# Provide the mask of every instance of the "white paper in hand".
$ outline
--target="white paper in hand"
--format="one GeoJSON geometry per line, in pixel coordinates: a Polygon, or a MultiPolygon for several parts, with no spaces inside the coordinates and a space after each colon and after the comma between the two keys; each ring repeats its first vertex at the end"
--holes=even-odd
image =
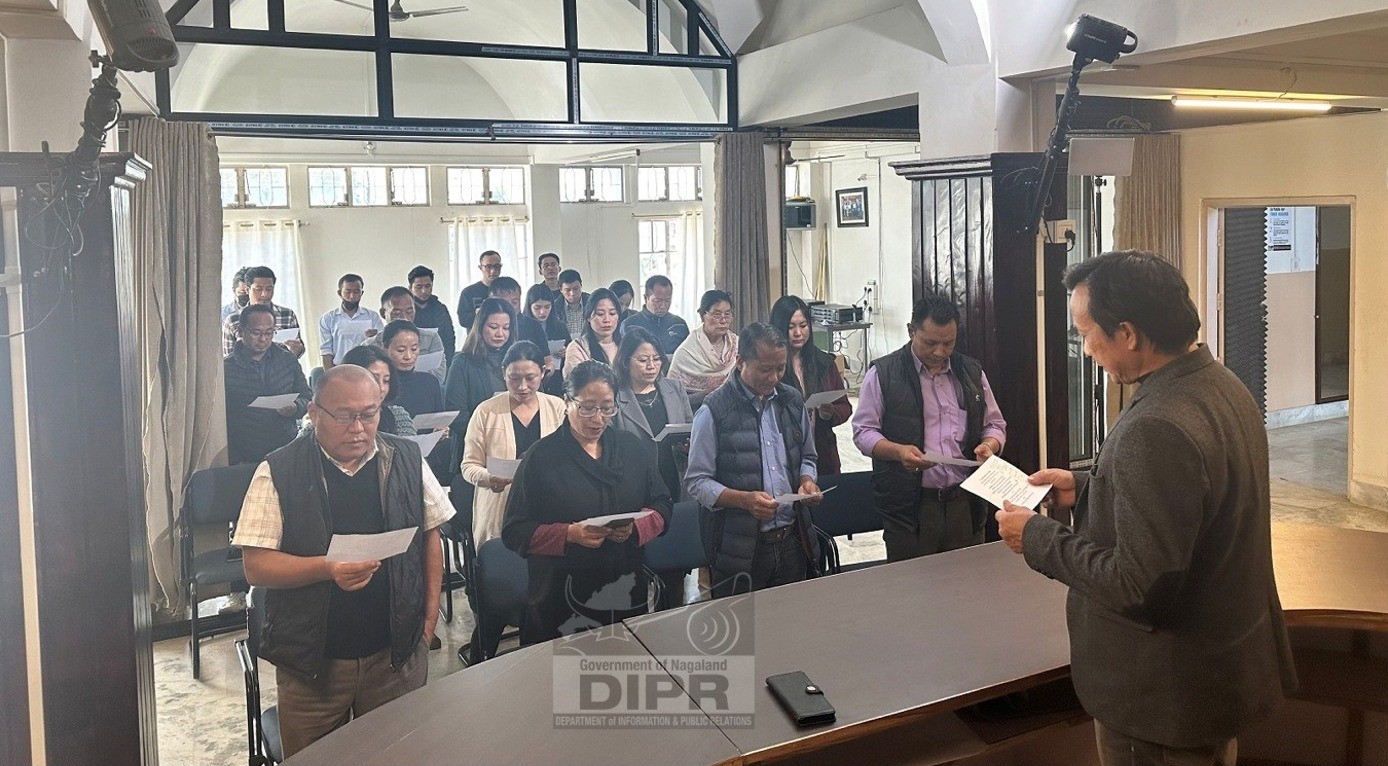
{"type": "Polygon", "coordinates": [[[406,551],[417,532],[417,528],[408,528],[376,534],[333,534],[326,557],[327,562],[354,562],[382,561],[406,551]]]}
{"type": "Polygon", "coordinates": [[[422,455],[427,456],[432,452],[442,437],[443,433],[443,429],[438,429],[428,433],[412,436],[403,437],[418,444],[422,455]]]}
{"type": "Polygon", "coordinates": [[[619,526],[629,521],[633,521],[646,517],[656,512],[653,510],[644,510],[638,512],[600,516],[588,518],[578,523],[584,526],[596,527],[613,526],[619,526]]]}
{"type": "Polygon", "coordinates": [[[283,344],[289,341],[299,339],[300,335],[300,328],[288,328],[276,331],[273,339],[275,343],[283,344]]]}
{"type": "Polygon", "coordinates": [[[460,411],[447,411],[449,412],[426,413],[415,416],[412,420],[413,424],[418,431],[422,431],[436,429],[441,429],[450,425],[458,415],[460,411]]]}
{"type": "Polygon", "coordinates": [[[487,470],[493,477],[505,479],[509,480],[514,478],[521,461],[517,459],[515,460],[492,457],[488,457],[486,461],[486,466],[487,470]]]}
{"type": "Polygon", "coordinates": [[[296,393],[289,393],[280,395],[260,396],[251,402],[247,407],[261,409],[278,410],[288,405],[295,403],[299,395],[296,393]]]}
{"type": "Polygon", "coordinates": [[[961,484],[962,488],[985,500],[997,508],[1002,508],[1005,500],[1033,510],[1051,489],[1051,484],[1036,486],[1029,484],[1027,474],[1009,463],[996,456],[991,456],[980,468],[961,484]]]}
{"type": "Polygon", "coordinates": [[[423,354],[418,357],[415,365],[414,372],[431,373],[443,365],[445,352],[439,351],[434,353],[423,354]]]}
{"type": "Polygon", "coordinates": [[[439,329],[435,327],[418,327],[421,337],[426,336],[439,336],[439,329]]]}
{"type": "Polygon", "coordinates": [[[562,340],[549,340],[548,343],[549,354],[555,356],[563,355],[565,351],[566,341],[562,340]]]}
{"type": "Polygon", "coordinates": [[[788,493],[774,497],[773,500],[779,504],[784,504],[798,502],[816,497],[822,497],[838,487],[831,487],[822,491],[817,495],[810,494],[788,493]]]}
{"type": "Polygon", "coordinates": [[[847,390],[836,390],[816,393],[806,398],[804,405],[807,409],[816,409],[825,405],[831,404],[846,395],[847,390]]]}
{"type": "Polygon", "coordinates": [[[980,461],[951,457],[938,452],[930,451],[926,451],[924,454],[926,460],[933,463],[941,465],[948,465],[964,467],[977,467],[983,464],[980,461]]]}
{"type": "Polygon", "coordinates": [[[654,441],[661,442],[670,436],[691,433],[692,429],[692,424],[686,423],[676,423],[674,424],[667,424],[659,433],[654,436],[654,441]]]}

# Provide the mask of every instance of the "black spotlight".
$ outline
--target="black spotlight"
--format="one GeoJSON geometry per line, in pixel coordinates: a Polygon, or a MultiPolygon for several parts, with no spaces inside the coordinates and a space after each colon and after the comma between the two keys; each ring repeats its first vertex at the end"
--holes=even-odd
{"type": "Polygon", "coordinates": [[[1138,37],[1127,29],[1116,24],[1085,14],[1065,30],[1068,37],[1067,49],[1088,59],[1113,63],[1120,55],[1133,52],[1137,48],[1138,37]]]}

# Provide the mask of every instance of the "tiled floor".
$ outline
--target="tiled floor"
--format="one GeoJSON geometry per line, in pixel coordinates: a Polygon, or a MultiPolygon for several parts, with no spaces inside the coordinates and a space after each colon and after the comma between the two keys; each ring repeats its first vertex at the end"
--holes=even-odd
{"type": "MultiPolygon", "coordinates": [[[[178,766],[234,766],[246,762],[244,695],[241,673],[232,646],[238,636],[232,633],[203,643],[201,681],[191,680],[186,639],[175,639],[155,645],[157,714],[161,762],[178,766]]],[[[1273,512],[1274,519],[1388,532],[1388,512],[1353,505],[1347,501],[1347,421],[1343,419],[1269,431],[1273,512]]],[[[451,625],[439,623],[443,648],[430,654],[430,678],[436,680],[462,668],[455,650],[468,641],[473,624],[461,592],[457,594],[458,617],[451,625]]],[[[845,563],[886,558],[880,532],[840,541],[840,553],[845,563]]],[[[857,452],[846,424],[838,430],[844,472],[871,469],[870,461],[857,452]]],[[[262,662],[263,705],[274,704],[274,668],[262,662]]],[[[204,607],[215,609],[219,603],[211,600],[204,607]]]]}

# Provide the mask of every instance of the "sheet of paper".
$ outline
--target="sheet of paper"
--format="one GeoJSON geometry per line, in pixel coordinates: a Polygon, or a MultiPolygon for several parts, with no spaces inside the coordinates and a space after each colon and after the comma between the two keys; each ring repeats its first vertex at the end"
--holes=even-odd
{"type": "Polygon", "coordinates": [[[423,354],[418,357],[413,371],[423,373],[431,373],[443,365],[445,352],[439,351],[434,353],[423,354]]]}
{"type": "Polygon", "coordinates": [[[290,404],[294,404],[298,397],[298,393],[288,393],[288,394],[264,396],[258,397],[249,404],[248,407],[262,409],[277,410],[290,404]]]}
{"type": "Polygon", "coordinates": [[[654,440],[658,442],[662,442],[668,437],[675,435],[688,434],[692,432],[692,424],[686,423],[674,423],[672,424],[667,424],[659,433],[654,436],[654,440]]]}
{"type": "MultiPolygon", "coordinates": [[[[816,497],[817,495],[792,493],[788,493],[772,498],[779,504],[784,504],[798,502],[816,497]]],[[[822,497],[838,487],[831,487],[821,491],[818,496],[822,497]]]]}
{"type": "Polygon", "coordinates": [[[938,452],[930,451],[924,451],[925,459],[936,464],[957,466],[964,467],[977,467],[983,464],[980,461],[951,457],[938,452]]]}
{"type": "Polygon", "coordinates": [[[326,557],[327,562],[355,562],[382,561],[405,552],[417,533],[417,528],[407,528],[376,534],[333,534],[326,557]]]}
{"type": "Polygon", "coordinates": [[[300,328],[288,328],[276,331],[273,339],[275,343],[282,344],[292,340],[296,340],[300,338],[300,328]]]}
{"type": "Polygon", "coordinates": [[[808,397],[805,401],[805,407],[808,409],[814,409],[826,405],[831,404],[846,395],[847,390],[836,390],[816,393],[808,397]]]}
{"type": "Polygon", "coordinates": [[[426,335],[439,336],[439,329],[435,327],[419,327],[419,329],[421,336],[428,336],[426,335]]]}
{"type": "Polygon", "coordinates": [[[422,431],[434,429],[441,429],[450,425],[460,412],[458,411],[447,411],[449,412],[426,413],[415,416],[412,421],[417,430],[422,431]]]}
{"type": "Polygon", "coordinates": [[[639,512],[599,516],[589,518],[577,523],[586,526],[599,527],[613,525],[621,525],[628,521],[634,521],[645,517],[656,512],[653,510],[644,510],[639,512]]]}
{"type": "Polygon", "coordinates": [[[1016,467],[996,456],[992,456],[975,472],[961,484],[962,488],[976,495],[998,508],[1002,508],[1005,500],[1027,508],[1034,509],[1050,490],[1051,485],[1034,486],[1028,483],[1028,475],[1016,467]]]}
{"type": "Polygon", "coordinates": [[[488,471],[492,476],[505,479],[513,479],[521,461],[492,457],[488,457],[486,463],[486,467],[488,471]]]}
{"type": "Polygon", "coordinates": [[[562,340],[548,340],[549,354],[552,355],[561,355],[565,352],[566,341],[562,340]]]}
{"type": "Polygon", "coordinates": [[[412,436],[403,437],[418,444],[422,455],[427,456],[431,453],[442,437],[444,432],[441,428],[428,433],[412,436]]]}

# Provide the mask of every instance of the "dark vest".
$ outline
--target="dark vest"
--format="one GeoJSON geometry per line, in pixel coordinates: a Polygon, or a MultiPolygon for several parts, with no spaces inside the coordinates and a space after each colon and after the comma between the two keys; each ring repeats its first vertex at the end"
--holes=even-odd
{"type": "MultiPolygon", "coordinates": [[[[419,531],[406,552],[384,562],[390,577],[390,621],[392,665],[398,669],[410,658],[422,637],[425,596],[423,561],[424,520],[422,462],[418,445],[405,439],[378,433],[377,460],[386,530],[416,527],[419,531]]],[[[283,524],[280,551],[297,556],[320,556],[326,554],[332,533],[321,451],[311,431],[266,457],[279,499],[283,524]]],[[[316,678],[323,667],[330,591],[337,586],[331,580],[297,588],[267,588],[259,655],[278,667],[316,678]]]]}
{"type": "MultiPolygon", "coordinates": [[[[886,439],[901,444],[909,444],[924,449],[923,404],[919,376],[909,344],[875,361],[882,393],[882,432],[886,439]]],[[[921,495],[921,476],[895,461],[884,461],[873,458],[873,476],[875,503],[880,513],[914,526],[921,495]]],[[[956,352],[950,360],[952,373],[960,383],[961,399],[958,404],[966,412],[966,437],[960,445],[963,455],[970,456],[981,440],[985,404],[983,395],[982,368],[977,360],[956,352]]]]}
{"type": "MultiPolygon", "coordinates": [[[[760,426],[761,415],[734,372],[724,384],[707,396],[704,402],[714,420],[717,443],[715,479],[731,489],[745,491],[763,491],[760,426]]],[[[724,508],[716,511],[705,508],[701,510],[704,543],[712,568],[724,576],[750,572],[758,540],[760,521],[743,509],[724,508]]],[[[786,452],[786,463],[793,488],[804,456],[802,446],[805,435],[803,427],[805,413],[803,396],[791,386],[780,383],[771,405],[776,408],[777,420],[786,452]]],[[[811,531],[811,520],[805,505],[796,503],[796,520],[807,557],[813,566],[818,564],[818,545],[811,531]]]]}

